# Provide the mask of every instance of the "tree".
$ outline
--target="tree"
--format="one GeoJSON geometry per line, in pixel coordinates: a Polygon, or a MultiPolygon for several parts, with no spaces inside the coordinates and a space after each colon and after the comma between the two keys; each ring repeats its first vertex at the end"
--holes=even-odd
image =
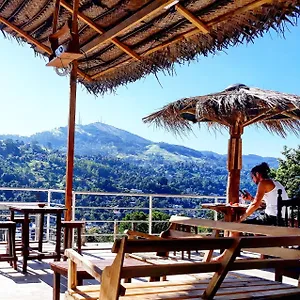
{"type": "Polygon", "coordinates": [[[290,149],[285,146],[283,152],[284,158],[279,160],[279,166],[277,170],[275,179],[281,182],[285,187],[289,196],[300,196],[300,145],[295,149],[290,148],[290,149]]]}
{"type": "MultiPolygon", "coordinates": [[[[127,214],[126,215],[122,220],[127,221],[136,221],[134,222],[122,222],[119,227],[119,232],[122,233],[127,229],[132,229],[132,225],[133,223],[134,230],[146,233],[150,232],[149,231],[148,221],[149,219],[149,215],[141,211],[135,211],[135,212],[127,214]],[[142,222],[137,222],[139,221],[144,221],[142,222]]],[[[167,229],[168,221],[170,217],[168,214],[158,211],[153,211],[152,216],[152,233],[157,234],[158,234],[167,229]],[[167,221],[165,222],[154,222],[156,221],[167,221]]]]}

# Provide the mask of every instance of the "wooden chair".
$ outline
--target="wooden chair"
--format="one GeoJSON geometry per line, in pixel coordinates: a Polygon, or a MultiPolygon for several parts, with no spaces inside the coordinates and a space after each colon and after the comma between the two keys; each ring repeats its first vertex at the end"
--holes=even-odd
{"type": "Polygon", "coordinates": [[[282,197],[282,191],[280,188],[278,191],[277,205],[278,207],[278,212],[277,216],[278,224],[287,227],[300,227],[300,198],[298,197],[292,197],[291,199],[287,200],[283,200],[282,197]],[[283,214],[282,216],[282,212],[283,210],[283,214]]]}
{"type": "Polygon", "coordinates": [[[15,237],[16,227],[16,223],[11,221],[0,221],[0,229],[7,229],[8,233],[7,243],[8,241],[7,249],[7,253],[5,254],[0,254],[0,261],[6,261],[10,262],[13,266],[16,271],[17,269],[17,259],[15,247],[15,237]]]}
{"type": "MultiPolygon", "coordinates": [[[[280,188],[278,191],[277,205],[278,203],[278,213],[277,218],[279,226],[300,228],[300,198],[294,197],[288,200],[282,200],[282,191],[280,188]]],[[[300,268],[296,267],[284,268],[280,267],[275,270],[275,280],[282,282],[282,277],[285,276],[293,278],[298,280],[298,285],[300,288],[300,268]]],[[[296,247],[299,249],[299,246],[296,247]]]]}
{"type": "MultiPolygon", "coordinates": [[[[61,253],[65,253],[63,252],[68,248],[72,248],[72,242],[73,238],[74,230],[77,229],[77,252],[81,254],[82,243],[82,239],[81,235],[82,233],[82,229],[85,223],[84,221],[62,221],[62,227],[64,230],[64,236],[63,245],[63,249],[61,249],[61,253]]],[[[66,258],[63,254],[63,259],[66,260],[66,258]]]]}

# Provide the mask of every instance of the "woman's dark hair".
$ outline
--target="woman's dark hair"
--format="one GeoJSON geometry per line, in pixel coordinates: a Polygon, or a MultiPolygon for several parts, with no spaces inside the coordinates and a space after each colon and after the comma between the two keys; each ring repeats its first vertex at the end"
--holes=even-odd
{"type": "Polygon", "coordinates": [[[270,167],[269,166],[266,162],[264,162],[252,168],[251,172],[254,176],[256,174],[254,173],[258,173],[264,178],[269,178],[270,167]]]}

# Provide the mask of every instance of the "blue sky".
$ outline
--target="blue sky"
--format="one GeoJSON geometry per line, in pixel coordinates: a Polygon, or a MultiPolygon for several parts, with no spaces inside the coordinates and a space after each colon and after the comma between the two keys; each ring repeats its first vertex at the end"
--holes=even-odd
{"type": "MultiPolygon", "coordinates": [[[[201,129],[195,126],[194,133],[184,138],[179,138],[161,129],[157,129],[142,122],[143,117],[157,110],[168,103],[184,97],[200,95],[219,91],[234,83],[241,83],[266,89],[276,90],[300,95],[300,62],[299,58],[300,44],[300,27],[292,27],[285,35],[285,39],[273,32],[265,34],[264,38],[257,39],[254,44],[244,45],[233,47],[210,57],[200,57],[198,61],[176,67],[176,76],[172,77],[162,74],[158,75],[159,81],[152,75],[124,87],[118,88],[117,93],[98,97],[88,94],[85,89],[79,86],[77,105],[77,120],[80,113],[81,124],[86,124],[99,121],[133,133],[156,142],[164,142],[182,145],[199,150],[208,150],[223,154],[227,153],[228,132],[216,133],[209,133],[205,127],[201,129]]],[[[59,77],[52,68],[46,66],[44,60],[34,56],[33,52],[28,46],[22,47],[16,42],[4,38],[0,34],[1,100],[0,134],[12,134],[27,135],[67,125],[69,94],[69,77],[59,77]]],[[[243,138],[243,154],[253,154],[279,157],[284,145],[295,148],[299,143],[299,139],[291,134],[286,139],[273,135],[262,129],[251,127],[246,129],[243,138]]]]}

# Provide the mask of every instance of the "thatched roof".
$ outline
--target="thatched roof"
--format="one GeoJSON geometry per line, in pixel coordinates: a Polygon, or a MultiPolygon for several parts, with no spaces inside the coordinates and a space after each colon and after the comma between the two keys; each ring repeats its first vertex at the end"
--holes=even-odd
{"type": "MultiPolygon", "coordinates": [[[[176,4],[171,0],[81,0],[79,7],[79,38],[81,55],[79,62],[81,80],[90,91],[96,93],[102,93],[113,90],[118,86],[132,82],[151,73],[155,73],[161,70],[172,72],[174,63],[181,63],[194,59],[199,55],[207,55],[237,44],[251,42],[270,29],[282,32],[286,24],[295,24],[300,11],[300,0],[183,0],[176,4]]],[[[35,51],[49,57],[52,52],[50,48],[49,37],[52,33],[54,5],[57,0],[0,0],[0,28],[6,36],[12,36],[30,43],[35,51]]],[[[72,18],[72,0],[61,0],[58,21],[58,29],[63,27],[72,18]]],[[[61,40],[62,44],[70,40],[70,35],[66,34],[61,40]]]]}
{"type": "Polygon", "coordinates": [[[217,129],[225,127],[230,128],[237,122],[242,128],[253,124],[263,127],[271,132],[276,133],[284,137],[289,130],[299,136],[300,134],[300,96],[278,92],[249,87],[239,84],[230,87],[221,92],[207,95],[182,99],[165,106],[160,110],[142,119],[147,123],[154,123],[156,126],[165,128],[170,131],[179,134],[192,130],[191,124],[196,123],[200,124],[204,122],[210,127],[217,129]]]}

